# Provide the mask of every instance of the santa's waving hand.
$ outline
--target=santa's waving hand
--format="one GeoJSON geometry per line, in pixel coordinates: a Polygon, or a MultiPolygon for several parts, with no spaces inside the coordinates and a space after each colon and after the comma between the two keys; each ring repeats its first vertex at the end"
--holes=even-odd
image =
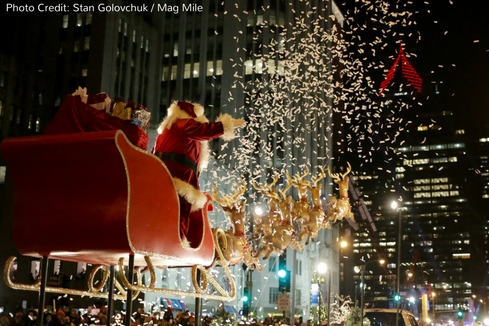
{"type": "Polygon", "coordinates": [[[185,247],[190,245],[187,240],[190,213],[201,209],[207,201],[206,196],[200,191],[198,179],[198,172],[207,165],[209,154],[208,140],[220,137],[227,141],[234,138],[234,128],[245,126],[245,121],[241,119],[234,119],[228,114],[221,114],[215,122],[209,122],[204,115],[204,109],[200,104],[179,101],[173,103],[168,109],[167,116],[158,127],[158,135],[151,152],[159,157],[165,164],[172,175],[180,201],[180,236],[185,247]]]}

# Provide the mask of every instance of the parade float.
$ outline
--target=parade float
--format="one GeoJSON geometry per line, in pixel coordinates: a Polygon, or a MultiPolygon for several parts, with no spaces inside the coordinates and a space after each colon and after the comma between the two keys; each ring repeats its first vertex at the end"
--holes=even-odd
{"type": "Polygon", "coordinates": [[[4,270],[4,280],[12,289],[40,291],[39,306],[44,306],[44,293],[48,292],[101,298],[125,300],[129,304],[141,291],[230,301],[236,297],[236,287],[228,266],[244,262],[249,268],[261,271],[260,258],[267,260],[271,254],[280,255],[287,247],[303,250],[303,240],[307,246],[321,228],[330,228],[330,223],[345,217],[352,219],[347,193],[349,167],[346,173],[332,176],[340,186],[340,199],[331,201],[327,216],[321,204],[321,186],[317,184],[325,175],[323,168],[310,181],[305,180],[309,170],[291,177],[286,170],[288,184],[281,189],[274,187],[279,177],[278,173],[270,184],[259,185],[252,181],[253,187],[267,198],[270,212],[260,216],[254,215],[255,234],[247,236],[245,226],[248,220],[245,201],[242,197],[246,190],[246,181],[235,182],[233,194],[219,194],[217,187],[213,188],[213,196],[232,223],[233,229],[210,228],[207,212],[213,209],[212,197],[207,193],[205,205],[200,209],[191,212],[188,238],[192,246],[184,245],[179,232],[180,218],[180,203],[174,180],[165,163],[157,156],[147,152],[148,137],[145,131],[147,124],[138,123],[127,104],[111,103],[105,95],[88,96],[85,92],[78,91],[67,97],[57,114],[42,136],[12,138],[2,141],[1,148],[13,180],[15,196],[12,232],[15,244],[22,255],[41,258],[41,272],[35,284],[15,284],[10,272],[16,259],[12,257],[7,261],[4,270]],[[88,263],[95,265],[90,275],[86,291],[46,286],[47,264],[49,259],[88,263]],[[156,268],[187,267],[192,269],[193,291],[156,287],[156,268]],[[226,291],[211,272],[217,266],[222,267],[231,286],[226,291]],[[46,237],[53,225],[63,225],[67,229],[73,229],[84,236],[60,233],[55,237],[46,237]],[[292,186],[297,187],[300,197],[296,203],[287,192],[292,186]],[[150,285],[144,285],[141,278],[144,272],[150,272],[150,285]],[[94,282],[95,275],[102,272],[102,282],[94,282]],[[210,282],[219,294],[212,293],[207,289],[210,282]],[[102,291],[108,281],[109,293],[102,291]],[[121,294],[114,294],[114,286],[121,294]],[[308,198],[310,192],[312,200],[311,206],[308,198]]]}

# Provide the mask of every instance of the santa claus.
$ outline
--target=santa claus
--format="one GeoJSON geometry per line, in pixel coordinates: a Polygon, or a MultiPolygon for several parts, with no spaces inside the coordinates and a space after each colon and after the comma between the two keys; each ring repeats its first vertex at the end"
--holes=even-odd
{"type": "Polygon", "coordinates": [[[151,152],[160,158],[165,164],[172,175],[180,201],[180,235],[184,247],[190,247],[187,237],[191,213],[200,210],[207,201],[207,197],[200,191],[198,177],[199,172],[206,167],[209,157],[209,150],[208,141],[220,137],[227,141],[234,138],[234,128],[245,126],[245,121],[241,119],[234,119],[228,114],[221,114],[215,122],[209,122],[204,115],[204,109],[201,105],[194,103],[179,101],[173,103],[168,109],[167,116],[158,127],[158,135],[151,152]]]}

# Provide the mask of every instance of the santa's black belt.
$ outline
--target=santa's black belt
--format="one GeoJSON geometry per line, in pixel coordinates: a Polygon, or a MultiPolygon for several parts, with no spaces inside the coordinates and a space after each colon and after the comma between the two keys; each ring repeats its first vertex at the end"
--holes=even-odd
{"type": "Polygon", "coordinates": [[[198,167],[197,163],[193,161],[184,155],[182,154],[173,153],[167,152],[161,152],[156,154],[162,161],[167,161],[176,163],[188,168],[195,172],[197,175],[198,173],[198,167]]]}

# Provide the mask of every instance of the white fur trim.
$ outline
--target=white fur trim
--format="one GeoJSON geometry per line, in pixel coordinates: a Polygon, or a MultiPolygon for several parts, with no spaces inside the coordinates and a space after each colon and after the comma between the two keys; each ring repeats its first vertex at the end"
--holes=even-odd
{"type": "Polygon", "coordinates": [[[198,118],[204,115],[205,110],[203,106],[198,103],[191,103],[194,107],[194,111],[196,115],[197,119],[198,118]]]}
{"type": "Polygon", "coordinates": [[[159,134],[163,133],[163,129],[170,129],[172,125],[176,120],[181,119],[193,119],[201,123],[208,122],[207,118],[203,115],[205,109],[199,104],[195,103],[191,103],[194,107],[194,111],[197,117],[196,118],[192,118],[188,113],[183,110],[177,105],[178,101],[174,101],[171,105],[167,110],[167,116],[159,125],[157,130],[159,134]]]}
{"type": "Polygon", "coordinates": [[[192,206],[191,208],[191,212],[198,211],[196,210],[202,209],[207,201],[207,198],[204,193],[203,193],[190,184],[178,178],[174,177],[173,179],[177,193],[181,196],[185,198],[192,206]]]}
{"type": "Polygon", "coordinates": [[[223,123],[224,133],[221,137],[226,141],[233,140],[231,139],[235,138],[234,131],[233,119],[231,115],[227,114],[223,113],[225,114],[220,114],[216,121],[223,123]]]}

